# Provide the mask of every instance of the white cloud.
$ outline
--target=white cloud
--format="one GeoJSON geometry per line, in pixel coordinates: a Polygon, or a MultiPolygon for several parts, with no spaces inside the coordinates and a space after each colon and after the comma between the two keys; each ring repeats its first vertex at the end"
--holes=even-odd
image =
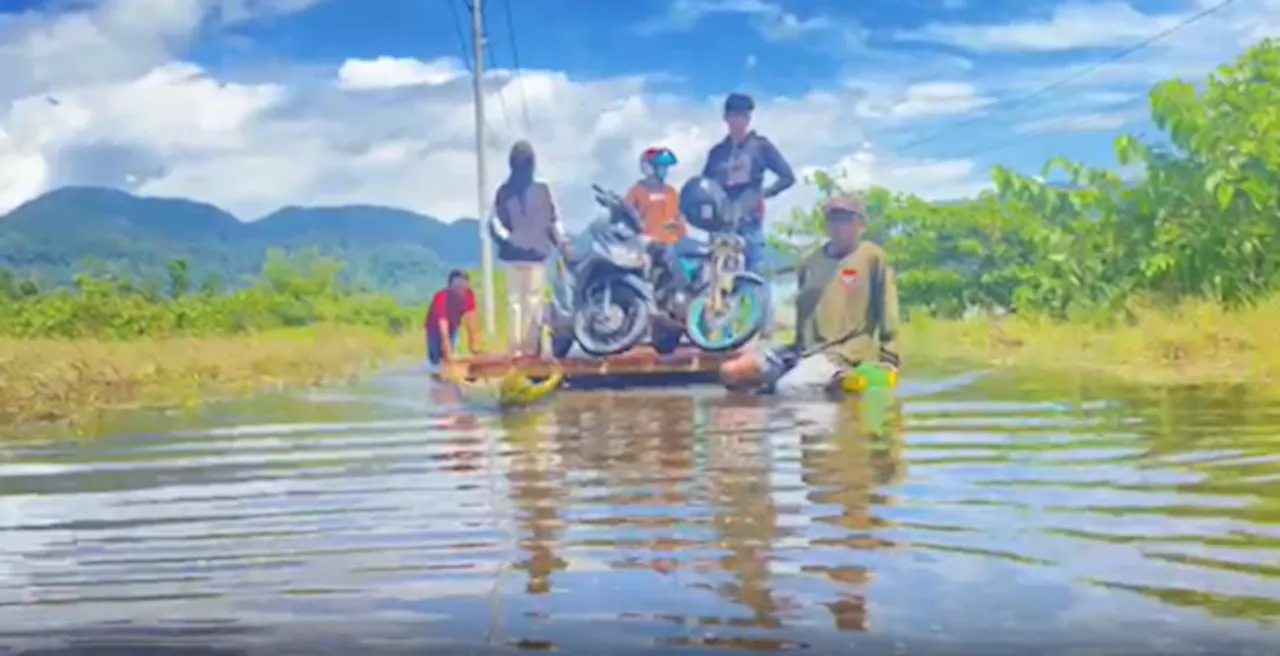
{"type": "Polygon", "coordinates": [[[1199,73],[1204,67],[1219,64],[1265,37],[1280,35],[1280,0],[1259,0],[1222,6],[1218,0],[1184,0],[1183,10],[1157,14],[1146,13],[1123,1],[1090,2],[1071,0],[1058,6],[1047,16],[1006,20],[996,23],[935,22],[918,29],[898,32],[896,38],[906,41],[925,41],[957,46],[971,52],[989,54],[1020,52],[1061,52],[1092,48],[1116,51],[1143,43],[1172,29],[1176,31],[1154,41],[1129,56],[1120,65],[1110,64],[1105,68],[1154,68],[1144,80],[1192,71],[1199,73]]]}
{"type": "Polygon", "coordinates": [[[909,84],[895,97],[887,93],[879,97],[873,97],[858,104],[858,111],[861,116],[872,118],[888,117],[907,120],[938,116],[960,115],[972,112],[992,103],[993,99],[981,96],[977,88],[969,83],[942,81],[909,84]]]}
{"type": "MultiPolygon", "coordinates": [[[[58,16],[25,15],[3,26],[9,36],[0,59],[5,71],[22,71],[20,83],[0,81],[0,172],[0,212],[57,185],[107,180],[141,194],[188,197],[212,202],[250,219],[287,204],[375,203],[405,207],[449,219],[477,214],[471,82],[458,60],[385,57],[345,60],[322,81],[309,69],[284,69],[267,82],[223,79],[177,56],[209,11],[264,12],[266,4],[179,0],[160,15],[136,12],[123,0],[106,0],[88,11],[58,16]],[[95,44],[103,58],[89,61],[65,56],[76,48],[95,44]]],[[[637,154],[648,145],[670,145],[683,160],[676,176],[695,173],[708,148],[723,135],[718,99],[691,98],[663,92],[661,75],[579,80],[557,71],[495,71],[484,80],[491,132],[484,152],[490,164],[488,187],[494,189],[504,173],[507,147],[518,138],[528,138],[537,146],[541,173],[555,183],[565,217],[578,227],[595,214],[587,189],[593,181],[621,188],[635,178],[637,154]],[[526,100],[530,126],[524,130],[522,105],[526,100]]],[[[972,86],[941,80],[899,88],[887,83],[854,85],[792,97],[758,99],[757,127],[775,141],[798,169],[835,164],[861,150],[870,130],[924,117],[962,113],[982,102],[972,86]]],[[[880,159],[876,179],[899,180],[921,193],[972,185],[982,176],[967,162],[929,163],[929,176],[919,177],[923,164],[880,159]],[[916,174],[895,179],[894,167],[901,165],[916,174]]],[[[771,216],[786,214],[791,206],[804,203],[810,191],[797,188],[770,206],[771,216]]],[[[780,29],[806,25],[759,8],[780,29]]],[[[766,7],[747,0],[726,0],[725,7],[766,7]]],[[[287,0],[277,0],[272,11],[287,10],[287,0]]]]}
{"type": "Polygon", "coordinates": [[[975,162],[963,159],[896,159],[876,152],[875,148],[865,147],[841,159],[831,169],[843,174],[845,182],[854,188],[863,188],[874,185],[901,191],[913,192],[930,199],[955,199],[974,195],[989,188],[992,184],[976,168],[975,162]]]}
{"type": "MultiPolygon", "coordinates": [[[[471,81],[460,61],[447,58],[428,60],[388,56],[346,60],[317,79],[315,69],[283,67],[253,80],[220,78],[179,56],[198,28],[215,11],[228,22],[299,8],[313,0],[174,0],[156,12],[139,12],[139,0],[101,0],[88,10],[55,16],[32,13],[0,18],[0,206],[2,212],[58,184],[76,183],[118,184],[141,194],[183,196],[213,202],[249,219],[288,204],[374,203],[404,207],[449,219],[477,214],[471,81]]],[[[594,182],[621,188],[632,181],[639,151],[654,144],[672,147],[682,159],[676,178],[697,172],[707,149],[723,135],[718,98],[694,98],[665,91],[659,74],[583,80],[559,71],[492,71],[483,80],[491,130],[485,149],[490,192],[504,174],[507,147],[516,139],[529,138],[538,150],[541,173],[555,183],[565,217],[578,227],[594,213],[587,186],[594,182]]],[[[892,78],[898,69],[789,97],[758,97],[757,128],[777,143],[798,170],[842,169],[854,186],[879,184],[936,198],[959,198],[987,187],[987,175],[969,159],[905,159],[871,145],[890,143],[900,130],[926,122],[952,120],[990,105],[992,89],[1028,78],[1041,86],[1053,77],[1042,70],[999,70],[999,79],[972,78],[990,69],[930,69],[928,61],[910,68],[916,82],[892,78]]],[[[1031,121],[1021,112],[993,127],[1024,132],[1115,129],[1124,104],[1149,63],[1161,65],[1160,73],[1202,73],[1203,43],[1185,43],[1153,60],[1105,70],[1090,78],[1098,86],[1055,98],[1055,118],[1031,121]]],[[[829,30],[824,21],[797,18],[762,0],[677,0],[663,30],[690,26],[710,13],[744,13],[779,36],[790,30],[829,30]]],[[[797,187],[770,205],[771,220],[815,199],[814,189],[797,187]]],[[[1009,48],[1021,38],[1006,30],[994,41],[1009,48]]],[[[1234,55],[1218,53],[1212,64],[1234,55]]]]}
{"type": "Polygon", "coordinates": [[[816,32],[830,30],[836,27],[836,22],[825,16],[803,17],[785,10],[778,4],[764,0],[673,0],[666,12],[643,22],[635,28],[638,34],[647,36],[666,32],[691,30],[703,20],[714,16],[735,14],[751,17],[757,30],[769,40],[779,41],[793,39],[816,32]]]}
{"type": "Polygon", "coordinates": [[[381,89],[420,85],[441,85],[457,79],[468,73],[457,58],[441,58],[426,62],[411,58],[381,56],[371,60],[348,59],[339,67],[337,83],[339,87],[350,90],[381,89]]]}
{"type": "Polygon", "coordinates": [[[951,24],[933,24],[916,31],[900,35],[904,39],[935,41],[958,46],[977,52],[1023,51],[1061,51],[1079,48],[1127,46],[1174,26],[1183,19],[1180,15],[1153,16],[1145,14],[1122,2],[1078,3],[1061,5],[1047,18],[983,25],[951,24]]]}

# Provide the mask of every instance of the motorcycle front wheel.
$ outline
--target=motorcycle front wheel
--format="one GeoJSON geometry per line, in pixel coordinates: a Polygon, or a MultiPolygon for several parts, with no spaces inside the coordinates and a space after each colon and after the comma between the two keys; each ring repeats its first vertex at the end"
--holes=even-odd
{"type": "Polygon", "coordinates": [[[583,294],[583,303],[574,314],[573,331],[575,340],[584,352],[593,357],[607,357],[620,354],[634,348],[643,338],[650,322],[649,301],[639,289],[622,278],[608,278],[589,283],[583,294]]]}
{"type": "Polygon", "coordinates": [[[768,316],[769,291],[765,283],[755,278],[740,275],[735,277],[731,290],[724,299],[725,310],[717,313],[711,309],[711,295],[716,291],[709,288],[693,299],[689,305],[686,320],[686,332],[691,342],[704,351],[713,352],[732,351],[743,347],[764,329],[768,316]]]}

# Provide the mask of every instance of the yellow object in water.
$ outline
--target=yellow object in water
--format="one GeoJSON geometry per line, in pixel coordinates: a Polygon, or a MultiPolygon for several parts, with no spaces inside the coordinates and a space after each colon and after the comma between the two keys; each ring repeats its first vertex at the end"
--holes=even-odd
{"type": "Polygon", "coordinates": [[[531,405],[543,399],[558,389],[565,375],[561,372],[555,372],[542,381],[536,383],[530,378],[518,372],[513,371],[503,378],[499,385],[498,403],[500,407],[523,407],[531,405]]]}
{"type": "Polygon", "coordinates": [[[462,378],[457,372],[451,371],[444,374],[442,378],[459,389],[468,400],[494,399],[500,408],[514,408],[530,406],[545,398],[557,390],[563,381],[565,375],[561,372],[556,372],[539,382],[534,382],[530,377],[516,370],[512,370],[499,380],[469,381],[462,378]]]}
{"type": "Polygon", "coordinates": [[[896,369],[885,367],[873,366],[871,367],[861,367],[844,376],[841,381],[840,390],[847,394],[860,394],[873,387],[892,389],[898,386],[898,373],[896,369]]]}

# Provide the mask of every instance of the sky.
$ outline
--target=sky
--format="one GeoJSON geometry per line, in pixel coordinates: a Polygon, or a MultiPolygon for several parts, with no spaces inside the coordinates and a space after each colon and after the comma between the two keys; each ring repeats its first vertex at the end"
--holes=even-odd
{"type": "MultiPolygon", "coordinates": [[[[507,150],[516,139],[529,139],[538,151],[540,175],[554,184],[566,222],[579,227],[594,217],[589,184],[622,188],[636,178],[639,153],[648,146],[668,145],[682,161],[671,175],[677,183],[700,170],[707,149],[725,135],[720,110],[725,93],[745,90],[757,99],[756,125],[802,173],[829,170],[853,187],[876,184],[934,199],[963,198],[990,186],[990,168],[999,163],[1033,175],[1049,157],[1064,156],[1098,165],[1114,165],[1112,141],[1119,133],[1156,134],[1147,117],[1146,94],[1152,84],[1173,77],[1197,80],[1280,28],[1280,0],[1240,0],[1150,46],[1029,102],[1009,103],[1176,25],[1220,0],[672,0],[485,0],[488,41],[485,66],[487,197],[505,176],[507,150]]],[[[473,97],[465,44],[470,12],[462,0],[5,0],[0,11],[0,213],[60,185],[115,186],[141,195],[186,197],[216,204],[250,221],[285,205],[376,204],[403,207],[449,220],[478,214],[473,97]]],[[[815,200],[815,189],[801,183],[769,205],[770,222],[815,200]]]]}

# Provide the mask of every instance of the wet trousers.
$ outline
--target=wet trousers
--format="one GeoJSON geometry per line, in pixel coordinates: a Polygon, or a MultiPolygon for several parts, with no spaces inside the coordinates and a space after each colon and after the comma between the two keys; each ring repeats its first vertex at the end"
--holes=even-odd
{"type": "Polygon", "coordinates": [[[534,354],[540,352],[544,319],[546,276],[546,266],[542,263],[519,263],[507,263],[506,287],[510,300],[508,330],[508,346],[510,351],[517,354],[534,354]]]}

